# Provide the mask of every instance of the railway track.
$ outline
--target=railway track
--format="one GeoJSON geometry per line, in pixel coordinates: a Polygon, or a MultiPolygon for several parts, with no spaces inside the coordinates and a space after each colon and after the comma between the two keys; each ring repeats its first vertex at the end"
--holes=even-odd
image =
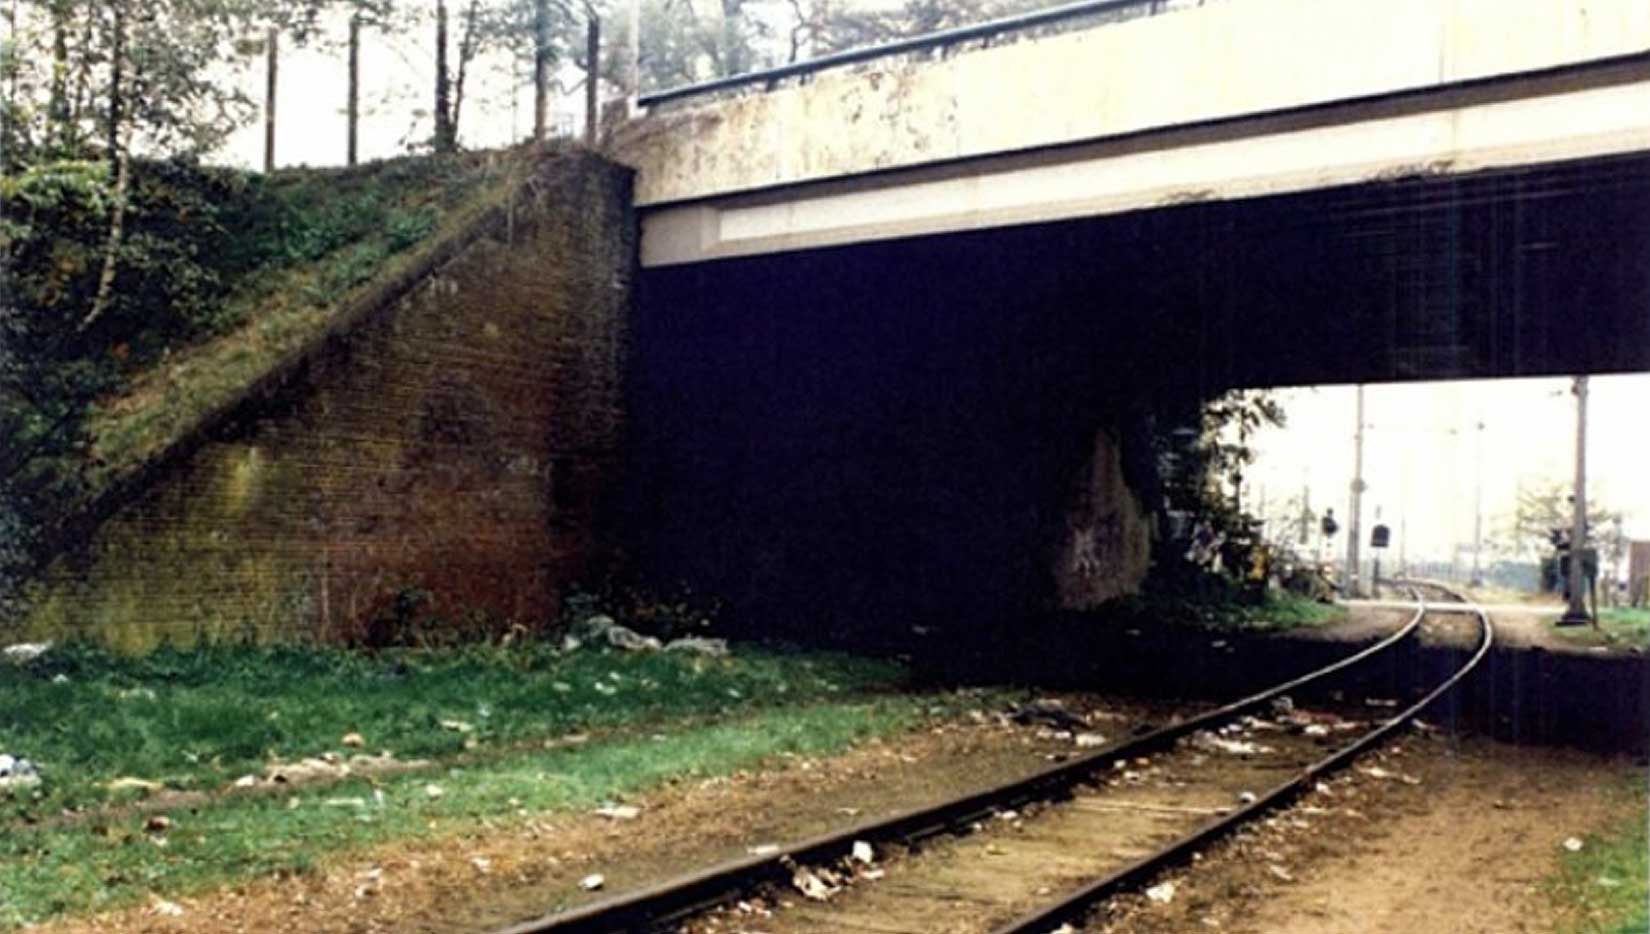
{"type": "Polygon", "coordinates": [[[1389,637],[1338,662],[1197,716],[1109,745],[1029,776],[937,804],[868,822],[503,929],[495,934],[643,931],[732,932],[973,932],[1044,934],[1080,920],[1097,902],[1145,884],[1247,822],[1279,809],[1392,736],[1464,678],[1487,653],[1493,636],[1487,615],[1436,583],[1402,582],[1417,603],[1413,616],[1389,637]],[[1374,723],[1293,709],[1287,698],[1304,691],[1320,692],[1336,678],[1412,639],[1430,613],[1468,613],[1478,620],[1479,644],[1459,670],[1403,709],[1379,707],[1374,723]],[[766,908],[782,901],[789,907],[775,913],[766,908]]]}

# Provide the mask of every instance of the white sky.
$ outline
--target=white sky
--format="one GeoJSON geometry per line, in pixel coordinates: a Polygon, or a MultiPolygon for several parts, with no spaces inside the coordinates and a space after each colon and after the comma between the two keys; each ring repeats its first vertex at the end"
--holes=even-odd
{"type": "MultiPolygon", "coordinates": [[[[1510,520],[1518,484],[1570,483],[1574,473],[1575,403],[1568,378],[1381,385],[1365,387],[1365,540],[1378,507],[1396,537],[1401,525],[1408,531],[1408,557],[1447,560],[1455,544],[1472,542],[1477,458],[1473,426],[1482,421],[1482,492],[1486,538],[1510,520]]],[[[1286,428],[1266,431],[1257,441],[1258,459],[1246,478],[1246,504],[1254,508],[1263,492],[1272,511],[1307,485],[1315,512],[1333,507],[1338,518],[1348,516],[1354,457],[1355,387],[1340,386],[1280,391],[1290,418],[1286,428]]],[[[1590,380],[1587,458],[1590,502],[1626,513],[1628,535],[1650,540],[1650,375],[1598,376],[1590,380]]]]}
{"type": "MultiPolygon", "coordinates": [[[[302,49],[287,43],[282,46],[278,73],[276,162],[279,167],[343,165],[346,157],[347,93],[346,20],[335,15],[318,42],[302,49]]],[[[411,30],[395,40],[370,29],[362,33],[360,158],[362,162],[406,154],[408,141],[425,141],[431,136],[434,75],[433,26],[411,30]]],[[[492,54],[471,65],[460,123],[461,144],[470,148],[493,148],[517,142],[531,134],[533,117],[530,73],[506,56],[492,54]]],[[[234,133],[214,161],[245,168],[258,168],[263,162],[264,127],[262,117],[265,60],[260,56],[225,79],[239,82],[246,94],[258,104],[258,119],[234,133]]],[[[556,95],[551,105],[552,121],[582,127],[583,93],[576,68],[556,76],[571,92],[556,95]]],[[[451,52],[455,57],[460,27],[455,22],[450,31],[451,52]]]]}

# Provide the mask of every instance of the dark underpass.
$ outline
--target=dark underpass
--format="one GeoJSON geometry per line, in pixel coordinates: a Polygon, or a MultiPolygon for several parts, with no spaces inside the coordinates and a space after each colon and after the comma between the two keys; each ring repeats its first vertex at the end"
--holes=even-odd
{"type": "Polygon", "coordinates": [[[1060,606],[1056,565],[1077,521],[1127,523],[1090,498],[1084,472],[1099,432],[1117,445],[1124,482],[1146,504],[1156,495],[1148,425],[1182,418],[1201,400],[1233,387],[1650,371],[1650,159],[1641,156],[1458,177],[1422,176],[1261,200],[1191,203],[1117,216],[645,270],[633,337],[630,466],[624,510],[636,559],[657,580],[691,580],[736,606],[735,630],[813,643],[903,646],[913,626],[940,633],[949,651],[959,637],[1011,645],[1028,620],[1060,606]]]}

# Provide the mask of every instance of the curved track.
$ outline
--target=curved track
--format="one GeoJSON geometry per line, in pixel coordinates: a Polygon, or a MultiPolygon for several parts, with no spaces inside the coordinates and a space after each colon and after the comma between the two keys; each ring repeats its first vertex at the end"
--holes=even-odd
{"type": "MultiPolygon", "coordinates": [[[[1405,583],[1418,603],[1413,617],[1389,637],[1338,662],[1189,719],[1108,746],[1019,780],[779,848],[773,853],[731,861],[655,885],[507,928],[497,934],[656,930],[763,889],[787,884],[795,866],[840,863],[860,840],[877,846],[908,845],[976,824],[983,817],[1046,802],[1071,802],[1075,789],[1145,757],[1176,748],[1182,740],[1233,723],[1291,693],[1320,683],[1388,651],[1414,634],[1428,613],[1446,611],[1421,599],[1420,588],[1448,593],[1431,583],[1405,583]]],[[[1331,754],[1299,768],[1292,777],[1262,793],[1245,797],[1246,803],[1182,833],[1122,866],[1099,875],[996,928],[996,934],[1044,932],[1082,916],[1094,903],[1138,885],[1239,826],[1289,802],[1325,774],[1348,765],[1355,757],[1387,739],[1459,682],[1487,653],[1493,636],[1487,615],[1471,607],[1481,621],[1480,645],[1463,667],[1420,699],[1331,754]]],[[[801,927],[834,929],[829,920],[801,927]]]]}

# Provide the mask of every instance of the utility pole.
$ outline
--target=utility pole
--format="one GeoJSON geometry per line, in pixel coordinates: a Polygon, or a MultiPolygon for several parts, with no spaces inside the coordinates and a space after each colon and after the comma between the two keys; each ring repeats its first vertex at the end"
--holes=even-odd
{"type": "Polygon", "coordinates": [[[1559,625],[1583,625],[1593,622],[1585,606],[1584,571],[1583,555],[1587,538],[1585,486],[1586,466],[1586,414],[1588,391],[1588,376],[1577,376],[1574,381],[1574,392],[1577,402],[1575,468],[1571,541],[1569,553],[1568,587],[1569,599],[1566,611],[1559,621],[1559,625]]]}
{"type": "Polygon", "coordinates": [[[1482,440],[1484,424],[1482,419],[1475,424],[1475,509],[1473,567],[1470,586],[1479,587],[1483,586],[1481,555],[1483,545],[1482,530],[1483,519],[1482,500],[1483,449],[1482,440]]]}
{"type": "Polygon", "coordinates": [[[1358,597],[1361,593],[1360,578],[1361,497],[1366,487],[1362,474],[1364,441],[1365,403],[1364,386],[1360,383],[1357,387],[1354,477],[1350,489],[1350,510],[1348,518],[1347,563],[1343,576],[1343,589],[1347,597],[1358,597]]]}

